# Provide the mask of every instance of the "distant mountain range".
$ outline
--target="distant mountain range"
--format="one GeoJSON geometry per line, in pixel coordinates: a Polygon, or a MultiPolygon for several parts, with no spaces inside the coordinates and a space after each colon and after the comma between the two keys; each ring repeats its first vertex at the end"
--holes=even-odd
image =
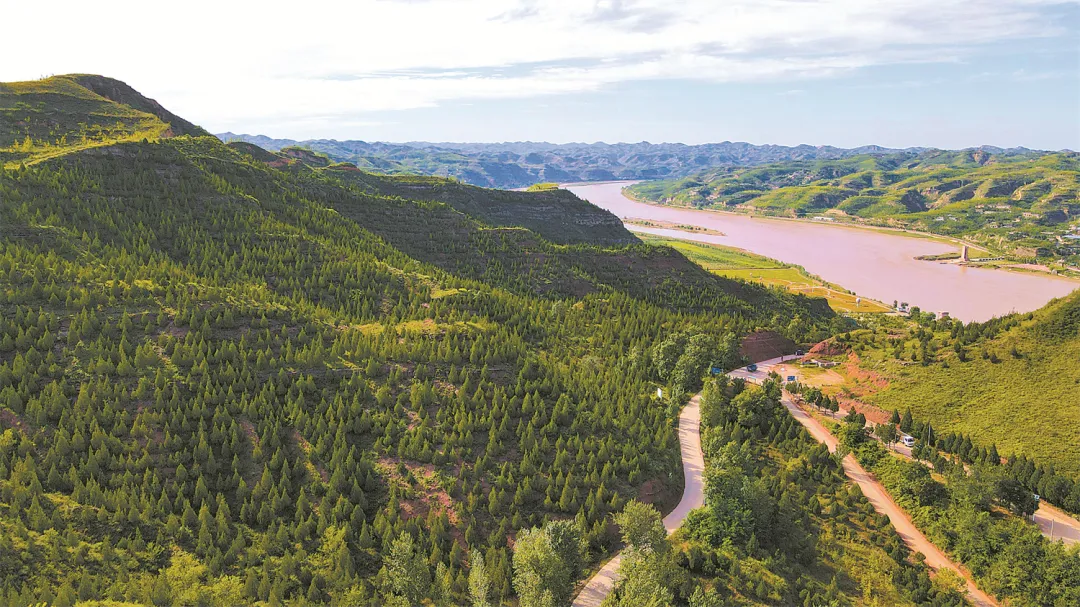
{"type": "MultiPolygon", "coordinates": [[[[581,143],[555,144],[543,142],[479,143],[416,142],[394,143],[317,139],[300,141],[226,132],[216,135],[224,141],[244,141],[272,151],[298,146],[324,154],[334,161],[352,163],[365,170],[390,174],[407,173],[453,177],[472,185],[502,188],[522,187],[541,182],[564,182],[679,178],[710,168],[729,166],[752,166],[794,160],[831,160],[866,154],[882,155],[900,152],[923,153],[927,148],[890,149],[879,146],[865,146],[847,149],[829,146],[809,146],[754,145],[742,142],[726,142],[695,145],[672,143],[581,143]]],[[[997,155],[1042,154],[1025,148],[1005,149],[987,146],[978,149],[997,155]]]]}

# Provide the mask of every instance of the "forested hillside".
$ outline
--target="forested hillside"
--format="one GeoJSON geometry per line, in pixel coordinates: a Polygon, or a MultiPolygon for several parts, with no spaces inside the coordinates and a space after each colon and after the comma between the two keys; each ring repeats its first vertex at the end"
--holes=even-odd
{"type": "Polygon", "coordinates": [[[642,183],[631,187],[628,192],[642,199],[664,204],[746,211],[789,216],[824,216],[837,220],[901,227],[970,239],[997,251],[1023,258],[1068,258],[1080,263],[1080,244],[1063,236],[1080,229],[1080,158],[1076,153],[1007,155],[979,150],[957,152],[930,151],[917,154],[865,155],[836,160],[788,162],[759,167],[724,167],[707,170],[683,179],[642,183]]]}
{"type": "Polygon", "coordinates": [[[547,199],[529,219],[537,230],[513,226],[500,204],[526,204],[532,194],[488,196],[443,184],[414,197],[414,181],[375,179],[315,161],[274,165],[280,157],[244,154],[190,128],[115,84],[92,90],[71,76],[4,86],[0,142],[11,142],[0,184],[0,603],[68,605],[97,599],[153,604],[405,604],[423,594],[441,605],[462,603],[477,563],[494,604],[514,595],[511,549],[522,529],[561,519],[585,540],[590,561],[616,545],[606,517],[643,492],[662,500],[677,493],[678,466],[673,401],[654,397],[658,385],[690,391],[710,364],[737,364],[736,338],[758,328],[771,328],[799,341],[822,338],[843,326],[824,303],[710,275],[672,250],[628,243],[608,224],[594,244],[582,226],[600,216],[566,198],[547,199]],[[688,347],[675,352],[655,348],[676,334],[688,347]],[[34,102],[10,102],[10,92],[34,91],[34,102]],[[30,128],[28,149],[10,147],[30,128]],[[560,217],[570,236],[558,239],[560,217]]]}
{"type": "Polygon", "coordinates": [[[230,142],[228,146],[274,167],[303,172],[313,171],[352,186],[364,193],[420,201],[439,201],[491,226],[527,228],[554,243],[563,244],[583,243],[607,245],[637,243],[638,239],[628,231],[614,214],[581,200],[567,190],[555,189],[533,193],[488,189],[467,185],[453,179],[407,175],[389,176],[362,171],[351,163],[334,163],[327,157],[302,148],[287,148],[280,152],[267,152],[256,146],[241,142],[230,142]]]}

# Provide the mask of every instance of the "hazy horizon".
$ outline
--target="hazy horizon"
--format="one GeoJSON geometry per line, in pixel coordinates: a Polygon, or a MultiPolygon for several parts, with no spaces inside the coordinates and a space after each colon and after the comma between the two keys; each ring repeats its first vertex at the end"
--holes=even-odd
{"type": "Polygon", "coordinates": [[[365,139],[360,138],[346,139],[331,137],[308,137],[304,138],[278,137],[264,133],[253,133],[225,131],[213,133],[219,137],[229,135],[240,137],[260,137],[280,141],[288,140],[298,142],[322,140],[339,142],[356,141],[372,144],[405,145],[417,144],[440,145],[550,145],[554,146],[631,145],[680,145],[691,147],[708,145],[741,144],[756,146],[801,147],[849,149],[872,147],[904,151],[918,149],[949,151],[986,148],[1017,149],[1026,149],[1038,152],[1059,152],[1076,153],[1072,148],[1049,149],[1033,148],[1026,146],[1005,146],[988,143],[957,148],[940,148],[932,146],[910,146],[899,148],[872,143],[848,146],[840,146],[827,143],[812,143],[782,144],[770,142],[757,142],[736,140],[706,141],[698,143],[689,143],[681,141],[564,141],[536,140],[494,140],[450,141],[418,140],[400,141],[365,139]]]}
{"type": "Polygon", "coordinates": [[[49,23],[50,44],[37,44],[38,28],[10,28],[6,47],[36,49],[0,66],[0,81],[31,80],[46,74],[93,73],[120,79],[180,115],[214,132],[270,133],[276,138],[387,141],[675,141],[693,144],[728,140],[793,145],[812,141],[845,148],[867,145],[960,149],[986,145],[1052,150],[1080,148],[1080,62],[1075,35],[1080,27],[1080,0],[911,0],[879,2],[844,0],[688,0],[678,3],[650,0],[373,0],[324,2],[319,11],[278,10],[264,3],[194,1],[180,5],[117,1],[106,12],[89,3],[13,4],[4,11],[11,23],[49,23]],[[220,34],[187,44],[179,33],[132,40],[121,32],[138,32],[149,23],[169,23],[169,32],[212,31],[220,34]],[[86,31],[106,32],[85,44],[86,31]]]}

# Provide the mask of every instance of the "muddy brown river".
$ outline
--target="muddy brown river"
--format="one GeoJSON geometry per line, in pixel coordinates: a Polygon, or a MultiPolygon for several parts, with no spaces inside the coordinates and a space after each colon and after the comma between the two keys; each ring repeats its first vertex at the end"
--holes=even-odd
{"type": "Polygon", "coordinates": [[[625,219],[632,218],[698,226],[724,233],[720,235],[627,225],[630,230],[740,248],[788,263],[801,265],[810,272],[861,295],[891,304],[894,300],[939,313],[946,312],[964,321],[981,321],[1013,312],[1031,311],[1080,287],[1080,283],[1057,277],[916,260],[917,256],[939,254],[958,250],[956,245],[883,231],[831,225],[825,222],[799,221],[751,217],[737,214],[666,207],[633,202],[622,194],[625,182],[565,186],[569,191],[625,219]]]}

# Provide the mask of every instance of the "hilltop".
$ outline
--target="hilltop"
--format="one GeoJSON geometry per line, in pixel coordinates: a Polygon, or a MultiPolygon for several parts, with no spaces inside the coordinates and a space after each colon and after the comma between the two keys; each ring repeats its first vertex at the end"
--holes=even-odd
{"type": "Polygon", "coordinates": [[[123,82],[101,76],[77,74],[57,76],[35,81],[0,83],[0,165],[10,166],[52,156],[73,150],[125,141],[164,138],[181,135],[206,136],[205,130],[169,112],[157,102],[142,95],[123,82]]]}

